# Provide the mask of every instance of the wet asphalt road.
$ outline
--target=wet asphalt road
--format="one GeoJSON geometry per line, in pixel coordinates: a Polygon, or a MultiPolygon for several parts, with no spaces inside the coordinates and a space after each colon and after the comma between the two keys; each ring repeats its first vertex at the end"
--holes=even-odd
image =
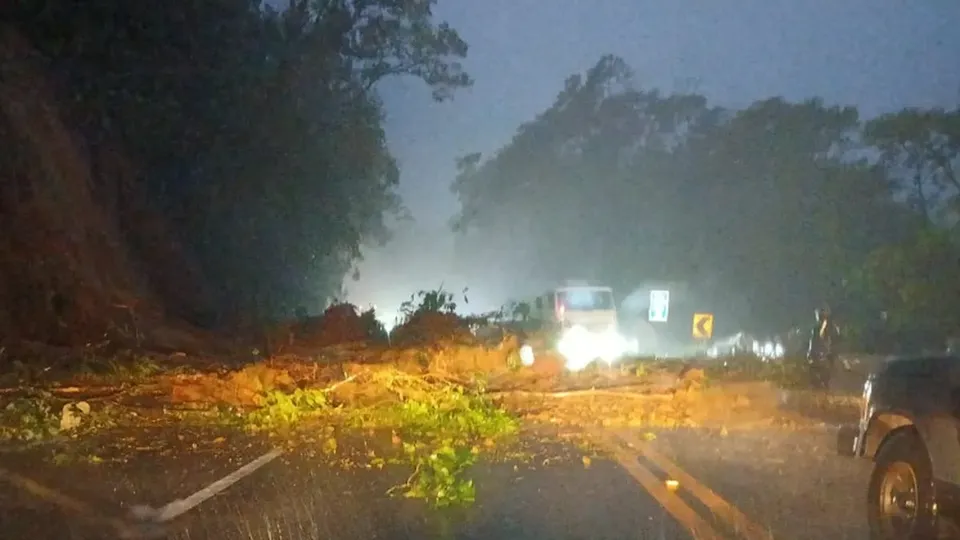
{"type": "Polygon", "coordinates": [[[812,539],[866,539],[866,491],[872,462],[836,455],[835,429],[824,428],[793,431],[764,431],[732,432],[723,437],[720,433],[671,432],[658,434],[655,447],[700,483],[707,486],[765,530],[769,538],[789,540],[812,539]]]}
{"type": "MultiPolygon", "coordinates": [[[[864,498],[870,463],[836,456],[834,430],[825,426],[819,429],[715,432],[696,430],[602,432],[602,439],[620,450],[611,460],[594,457],[586,467],[581,449],[538,442],[537,458],[524,462],[481,465],[473,473],[478,489],[476,506],[448,521],[446,528],[417,501],[386,497],[388,487],[403,480],[403,471],[342,470],[300,450],[285,454],[175,521],[171,539],[310,539],[439,538],[445,531],[459,539],[691,539],[690,527],[697,527],[701,538],[845,539],[866,539],[864,498]],[[677,480],[676,491],[669,491],[667,480],[677,480]]],[[[76,517],[92,511],[105,516],[123,517],[134,504],[160,505],[193,492],[227,474],[269,449],[264,440],[229,440],[218,449],[201,447],[188,453],[147,451],[126,463],[49,465],[39,462],[35,451],[31,456],[0,455],[1,465],[89,505],[90,510],[69,511],[7,482],[0,482],[0,538],[103,539],[117,536],[105,522],[86,523],[76,517]]]]}

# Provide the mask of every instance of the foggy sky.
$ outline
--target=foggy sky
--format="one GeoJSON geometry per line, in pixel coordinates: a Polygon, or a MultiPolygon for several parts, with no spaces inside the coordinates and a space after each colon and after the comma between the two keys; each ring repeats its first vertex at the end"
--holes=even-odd
{"type": "Polygon", "coordinates": [[[908,106],[953,106],[960,101],[960,3],[956,0],[555,0],[440,0],[437,16],[450,22],[471,47],[465,66],[476,81],[474,88],[458,93],[452,102],[435,105],[421,82],[410,79],[387,81],[379,88],[386,104],[388,138],[402,168],[401,194],[417,220],[418,234],[401,236],[386,256],[373,256],[361,267],[362,281],[347,286],[366,302],[389,283],[408,292],[442,279],[449,267],[449,246],[437,232],[458,208],[449,188],[456,156],[475,151],[490,152],[508,143],[518,125],[550,106],[567,76],[588,69],[607,52],[623,57],[634,70],[638,86],[703,93],[714,104],[740,108],[758,99],[779,95],[793,101],[821,95],[828,103],[855,104],[866,117],[908,106]],[[429,233],[437,247],[424,250],[423,235],[429,233]]]}

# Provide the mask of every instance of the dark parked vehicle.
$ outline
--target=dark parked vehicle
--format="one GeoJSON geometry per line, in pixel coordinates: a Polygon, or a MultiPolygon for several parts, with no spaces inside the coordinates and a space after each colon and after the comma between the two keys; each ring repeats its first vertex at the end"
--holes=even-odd
{"type": "Polygon", "coordinates": [[[864,385],[860,425],[842,428],[838,436],[838,451],[842,454],[871,459],[875,462],[868,489],[867,512],[871,538],[875,540],[903,540],[957,537],[958,503],[960,499],[960,372],[960,356],[941,355],[891,359],[884,362],[870,375],[864,385]]]}

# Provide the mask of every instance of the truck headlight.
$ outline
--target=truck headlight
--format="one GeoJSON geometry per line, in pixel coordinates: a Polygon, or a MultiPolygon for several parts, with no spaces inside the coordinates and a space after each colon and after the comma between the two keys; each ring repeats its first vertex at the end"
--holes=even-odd
{"type": "Polygon", "coordinates": [[[528,367],[533,365],[535,361],[535,357],[533,349],[530,345],[526,344],[520,348],[519,353],[522,365],[528,367]]]}
{"type": "Polygon", "coordinates": [[[601,335],[600,343],[602,348],[601,353],[601,358],[610,365],[618,359],[623,356],[627,348],[626,340],[620,335],[615,328],[608,329],[605,333],[601,335]]]}
{"type": "Polygon", "coordinates": [[[567,361],[567,367],[572,371],[578,371],[584,368],[592,360],[591,353],[591,345],[590,335],[583,326],[576,325],[564,331],[558,343],[558,351],[567,361]]]}

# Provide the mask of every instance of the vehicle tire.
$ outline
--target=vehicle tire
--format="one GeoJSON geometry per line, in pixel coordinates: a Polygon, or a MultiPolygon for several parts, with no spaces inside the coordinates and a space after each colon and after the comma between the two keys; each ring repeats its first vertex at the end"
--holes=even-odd
{"type": "Polygon", "coordinates": [[[867,512],[871,540],[929,540],[937,537],[936,495],[930,460],[922,441],[917,433],[911,429],[903,429],[894,433],[882,445],[876,458],[868,489],[867,512]]]}

